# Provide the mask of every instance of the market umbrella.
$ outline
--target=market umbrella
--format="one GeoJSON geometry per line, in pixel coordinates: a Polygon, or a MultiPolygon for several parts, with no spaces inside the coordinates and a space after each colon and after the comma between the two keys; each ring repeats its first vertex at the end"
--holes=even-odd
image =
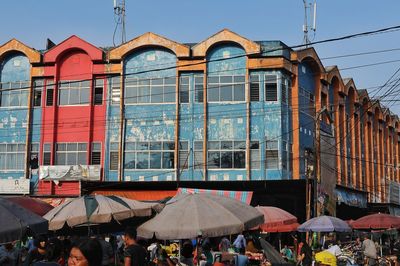
{"type": "Polygon", "coordinates": [[[70,227],[95,225],[109,223],[114,220],[118,222],[133,217],[144,217],[151,216],[153,209],[157,211],[161,210],[161,204],[157,203],[147,203],[138,201],[116,196],[90,195],[86,195],[66,202],[53,209],[43,217],[49,221],[49,230],[55,231],[61,229],[66,225],[70,227]]]}
{"type": "Polygon", "coordinates": [[[183,239],[194,238],[200,235],[204,237],[214,237],[239,233],[244,230],[254,227],[264,222],[264,217],[257,209],[235,199],[203,193],[199,194],[179,194],[171,199],[160,213],[150,220],[139,226],[137,230],[139,236],[149,239],[154,236],[158,239],[164,240],[173,239],[183,239]]]}
{"type": "Polygon", "coordinates": [[[39,216],[32,212],[4,198],[0,198],[0,243],[5,243],[20,239],[27,235],[27,233],[38,234],[42,234],[47,233],[48,229],[48,221],[39,216]]]}
{"type": "Polygon", "coordinates": [[[330,216],[319,216],[314,218],[313,218],[300,225],[297,230],[300,232],[349,232],[352,230],[350,226],[344,221],[338,218],[330,216]]]}
{"type": "Polygon", "coordinates": [[[264,223],[259,226],[260,229],[265,232],[288,232],[295,231],[299,225],[295,216],[286,211],[276,207],[266,206],[257,206],[256,209],[264,215],[264,223]]]}
{"type": "Polygon", "coordinates": [[[45,202],[44,201],[29,197],[21,196],[17,196],[15,197],[7,197],[6,199],[15,203],[31,211],[40,216],[44,215],[54,208],[53,206],[45,202]]]}
{"type": "Polygon", "coordinates": [[[362,217],[356,220],[352,223],[352,227],[355,229],[381,229],[400,228],[400,217],[387,214],[379,213],[375,213],[377,214],[373,214],[362,217]]]}

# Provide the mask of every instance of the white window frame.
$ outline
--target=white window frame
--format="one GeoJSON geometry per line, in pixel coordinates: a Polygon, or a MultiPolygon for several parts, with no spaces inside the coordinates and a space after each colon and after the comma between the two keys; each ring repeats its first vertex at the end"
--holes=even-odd
{"type": "Polygon", "coordinates": [[[246,102],[246,75],[211,75],[207,77],[207,101],[210,103],[227,103],[231,102],[235,103],[246,102]],[[231,90],[232,100],[221,100],[221,91],[227,87],[228,87],[231,86],[231,90]],[[243,100],[235,100],[235,85],[243,85],[243,96],[244,96],[243,100]],[[210,90],[218,90],[218,100],[210,100],[210,94],[211,96],[210,90]],[[233,81],[229,82],[223,82],[220,80],[224,77],[231,77],[233,81]],[[219,82],[217,83],[211,83],[210,80],[212,78],[218,78],[219,82]],[[235,78],[243,78],[243,82],[239,81],[235,81],[235,78]]]}
{"type": "Polygon", "coordinates": [[[58,106],[85,106],[90,105],[91,85],[91,81],[85,80],[80,81],[68,80],[69,81],[63,80],[58,83],[58,106]],[[74,97],[71,98],[71,91],[74,90],[78,90],[79,99],[78,103],[71,103],[71,99],[74,97]],[[61,102],[62,91],[67,91],[68,95],[68,99],[66,104],[61,102]],[[88,95],[87,101],[83,102],[82,97],[83,93],[82,92],[84,91],[87,90],[87,97],[88,95]],[[83,86],[84,84],[88,86],[83,86]]]}
{"type": "Polygon", "coordinates": [[[125,105],[135,105],[172,104],[176,103],[176,77],[145,78],[139,78],[135,77],[127,76],[124,83],[125,95],[124,93],[125,98],[124,101],[125,105]],[[165,90],[170,87],[174,87],[173,94],[173,101],[171,96],[171,101],[165,99],[167,94],[171,93],[165,90]],[[153,97],[157,96],[161,97],[159,93],[152,94],[154,90],[162,90],[161,101],[153,101],[153,97]],[[128,90],[130,89],[136,89],[136,96],[129,96],[128,90]],[[139,98],[148,98],[148,101],[144,102],[144,101],[138,102],[139,98]],[[144,95],[139,95],[141,91],[144,95]],[[173,83],[168,83],[173,80],[173,83]],[[130,99],[130,101],[126,100],[130,99]]]}
{"type": "MultiPolygon", "coordinates": [[[[12,171],[24,171],[25,161],[25,143],[0,143],[0,160],[4,164],[4,168],[1,168],[0,169],[1,172],[12,171]],[[8,168],[7,169],[10,158],[10,156],[15,156],[15,167],[13,168],[8,168]],[[12,146],[16,147],[16,150],[13,150],[9,147],[12,146]],[[22,166],[19,169],[18,166],[22,166]],[[20,164],[22,165],[18,165],[18,163],[20,164]]],[[[1,167],[1,163],[0,166],[1,167]]]]}
{"type": "Polygon", "coordinates": [[[21,108],[26,108],[28,105],[30,82],[28,81],[16,81],[14,82],[6,82],[0,83],[0,108],[6,108],[10,109],[16,108],[14,109],[21,108]],[[10,96],[12,95],[18,99],[18,105],[10,105],[10,96]],[[7,102],[3,104],[3,99],[4,95],[7,95],[7,102]],[[26,97],[25,99],[22,97],[26,97]]]}
{"type": "Polygon", "coordinates": [[[88,143],[80,142],[57,142],[59,143],[55,143],[55,157],[54,162],[55,160],[55,165],[77,165],[79,164],[79,155],[84,153],[85,157],[85,161],[86,161],[83,165],[88,165],[87,157],[88,147],[88,143]],[[68,160],[67,158],[68,154],[74,154],[75,152],[75,164],[67,164],[68,160]],[[61,154],[65,154],[64,163],[60,164],[59,160],[61,159],[58,156],[61,154]],[[69,150],[69,145],[76,145],[76,149],[74,150],[69,150]],[[79,145],[86,145],[86,149],[84,150],[79,150],[79,145]],[[59,150],[59,145],[65,145],[65,150],[59,150]]]}

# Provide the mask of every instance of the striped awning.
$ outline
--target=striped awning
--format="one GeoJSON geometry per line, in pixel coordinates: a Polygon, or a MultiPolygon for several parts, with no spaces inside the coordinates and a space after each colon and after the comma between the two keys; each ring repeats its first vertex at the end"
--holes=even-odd
{"type": "Polygon", "coordinates": [[[253,193],[252,191],[237,191],[217,190],[202,189],[186,188],[179,188],[177,194],[182,193],[206,193],[223,196],[233,198],[250,205],[253,193]]]}

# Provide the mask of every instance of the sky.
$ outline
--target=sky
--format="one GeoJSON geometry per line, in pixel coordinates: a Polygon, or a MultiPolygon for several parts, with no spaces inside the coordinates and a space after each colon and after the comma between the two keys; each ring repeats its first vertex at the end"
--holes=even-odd
{"type": "MultiPolygon", "coordinates": [[[[127,41],[146,32],[153,32],[178,42],[185,43],[200,42],[222,29],[227,28],[251,40],[280,40],[290,46],[302,44],[303,40],[302,26],[304,19],[304,8],[302,0],[248,0],[244,1],[234,0],[204,0],[200,1],[186,0],[126,0],[126,31],[127,41]]],[[[97,46],[104,47],[113,46],[113,36],[115,21],[112,0],[0,0],[0,46],[13,38],[15,38],[38,50],[44,49],[47,37],[57,44],[72,35],[76,35],[97,46]]],[[[394,32],[317,45],[313,46],[322,60],[324,66],[338,65],[343,78],[350,77],[354,79],[357,89],[369,88],[370,96],[376,96],[376,87],[384,84],[400,66],[400,30],[394,32]],[[384,50],[390,51],[359,56],[337,57],[344,55],[373,52],[384,50]],[[373,64],[395,60],[396,62],[346,69],[346,68],[373,64]],[[331,59],[323,59],[328,57],[336,57],[331,59]]],[[[312,40],[316,41],[400,25],[399,14],[400,0],[373,1],[369,0],[317,0],[317,28],[315,36],[310,36],[312,40]]],[[[400,99],[398,93],[386,97],[382,102],[389,106],[391,110],[400,115],[400,102],[388,100],[400,99]]],[[[120,37],[117,35],[116,44],[120,44],[120,37]]],[[[382,89],[378,94],[383,94],[386,89],[382,89]]]]}

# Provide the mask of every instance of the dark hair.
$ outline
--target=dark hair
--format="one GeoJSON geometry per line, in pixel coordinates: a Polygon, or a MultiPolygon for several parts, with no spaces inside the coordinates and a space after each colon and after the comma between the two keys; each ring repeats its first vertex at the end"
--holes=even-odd
{"type": "Polygon", "coordinates": [[[125,230],[125,236],[127,236],[132,239],[135,240],[136,240],[137,234],[137,232],[135,228],[133,227],[128,226],[125,230]]]}
{"type": "Polygon", "coordinates": [[[102,261],[102,248],[100,243],[98,240],[89,238],[85,238],[77,241],[78,242],[73,243],[72,248],[76,248],[80,250],[81,252],[85,257],[88,262],[89,266],[96,266],[101,265],[102,261]]]}
{"type": "Polygon", "coordinates": [[[34,239],[33,243],[36,248],[46,248],[47,243],[47,239],[44,235],[40,235],[35,238],[34,239]],[[40,242],[45,242],[45,246],[44,247],[40,247],[40,242]]]}
{"type": "Polygon", "coordinates": [[[46,257],[47,261],[55,261],[55,262],[60,258],[62,251],[62,241],[56,238],[53,238],[49,240],[46,247],[46,257]]]}

